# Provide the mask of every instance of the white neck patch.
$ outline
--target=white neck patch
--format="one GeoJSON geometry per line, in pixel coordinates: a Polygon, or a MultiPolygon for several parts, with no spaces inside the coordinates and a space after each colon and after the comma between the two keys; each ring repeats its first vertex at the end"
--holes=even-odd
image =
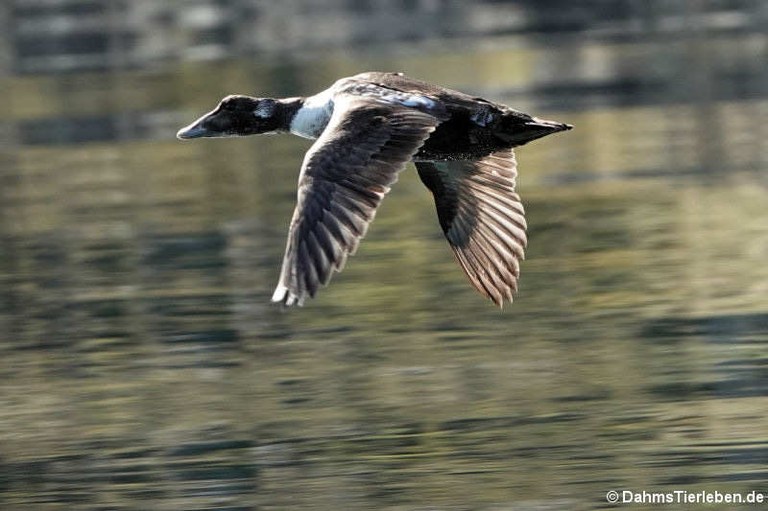
{"type": "Polygon", "coordinates": [[[310,97],[305,100],[303,105],[296,113],[290,124],[290,132],[303,138],[314,139],[318,138],[325,128],[329,121],[334,108],[333,97],[333,92],[330,88],[329,89],[310,97]]]}

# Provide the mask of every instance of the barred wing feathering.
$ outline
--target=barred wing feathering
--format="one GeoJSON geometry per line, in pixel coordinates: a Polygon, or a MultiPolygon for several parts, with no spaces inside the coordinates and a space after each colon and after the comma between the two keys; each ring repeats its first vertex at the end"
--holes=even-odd
{"type": "Polygon", "coordinates": [[[345,94],[336,97],[334,112],[327,127],[305,156],[300,176],[297,203],[291,223],[280,278],[271,300],[288,305],[302,305],[307,296],[313,297],[320,286],[328,283],[334,271],[341,271],[348,255],[353,254],[374,216],[377,208],[405,165],[423,144],[440,121],[428,113],[394,104],[373,102],[345,94]]]}
{"type": "Polygon", "coordinates": [[[515,190],[517,173],[514,152],[509,149],[494,153],[482,159],[473,161],[415,162],[422,181],[433,193],[440,224],[457,260],[472,284],[478,291],[499,306],[506,300],[511,302],[518,285],[519,271],[519,261],[524,258],[524,250],[527,242],[524,209],[515,190]]]}

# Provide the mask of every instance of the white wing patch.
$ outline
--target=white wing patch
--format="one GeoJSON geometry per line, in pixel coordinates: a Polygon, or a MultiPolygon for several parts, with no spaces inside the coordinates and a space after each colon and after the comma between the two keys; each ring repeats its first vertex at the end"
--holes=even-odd
{"type": "Polygon", "coordinates": [[[411,95],[405,97],[401,102],[402,105],[410,107],[421,107],[429,109],[435,108],[436,102],[424,96],[418,95],[411,95]]]}
{"type": "Polygon", "coordinates": [[[421,94],[411,92],[401,91],[380,86],[373,83],[366,83],[354,82],[350,84],[342,83],[337,82],[338,87],[345,92],[365,98],[369,98],[384,102],[391,104],[413,108],[423,109],[429,111],[439,109],[438,103],[429,97],[421,94]]]}

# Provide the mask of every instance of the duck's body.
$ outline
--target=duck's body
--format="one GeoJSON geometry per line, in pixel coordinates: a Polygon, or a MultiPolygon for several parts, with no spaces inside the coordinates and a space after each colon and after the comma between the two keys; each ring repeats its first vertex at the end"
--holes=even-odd
{"type": "Polygon", "coordinates": [[[415,161],[421,179],[434,195],[439,221],[460,264],[476,289],[499,305],[513,297],[526,242],[524,210],[515,191],[516,165],[512,148],[555,132],[571,129],[570,125],[538,119],[499,104],[393,73],[370,72],[338,80],[329,89],[308,98],[264,99],[229,95],[214,110],[178,132],[179,139],[289,132],[316,141],[305,157],[299,181],[298,202],[291,225],[281,277],[272,299],[287,305],[300,304],[329,281],[333,271],[339,271],[364,234],[380,202],[408,161],[415,161]]]}

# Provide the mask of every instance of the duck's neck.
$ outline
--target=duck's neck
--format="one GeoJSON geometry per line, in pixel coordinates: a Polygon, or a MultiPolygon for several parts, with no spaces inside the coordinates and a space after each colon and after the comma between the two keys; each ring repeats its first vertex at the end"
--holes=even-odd
{"type": "Polygon", "coordinates": [[[306,98],[291,98],[284,100],[290,104],[300,104],[290,121],[289,130],[290,132],[303,138],[314,139],[318,138],[325,128],[328,123],[333,112],[334,105],[332,91],[329,89],[313,96],[306,98]]]}
{"type": "Polygon", "coordinates": [[[277,103],[281,106],[276,114],[280,116],[279,125],[284,127],[285,131],[290,131],[292,123],[297,113],[304,105],[306,97],[294,97],[292,98],[280,99],[277,103]]]}

